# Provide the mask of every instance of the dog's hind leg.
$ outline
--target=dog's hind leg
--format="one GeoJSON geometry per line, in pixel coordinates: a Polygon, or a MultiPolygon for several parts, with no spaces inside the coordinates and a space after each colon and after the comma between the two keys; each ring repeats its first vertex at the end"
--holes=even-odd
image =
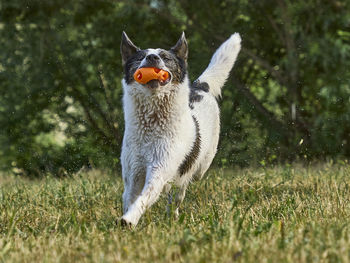
{"type": "Polygon", "coordinates": [[[184,199],[186,192],[188,184],[187,183],[181,186],[180,186],[179,190],[176,195],[175,200],[176,209],[175,210],[175,218],[177,219],[179,216],[179,209],[184,199]]]}
{"type": "Polygon", "coordinates": [[[175,217],[175,219],[177,219],[179,215],[179,208],[181,204],[184,199],[187,187],[188,186],[175,187],[177,188],[171,190],[171,186],[168,184],[169,187],[165,187],[164,190],[165,194],[167,194],[167,205],[166,207],[167,215],[169,218],[172,214],[173,208],[175,207],[174,213],[175,217]],[[175,193],[175,198],[173,198],[173,197],[175,193]]]}
{"type": "Polygon", "coordinates": [[[169,218],[171,214],[172,205],[173,201],[173,194],[171,190],[172,186],[171,184],[167,183],[164,187],[163,193],[167,195],[167,203],[166,207],[167,215],[169,218]]]}

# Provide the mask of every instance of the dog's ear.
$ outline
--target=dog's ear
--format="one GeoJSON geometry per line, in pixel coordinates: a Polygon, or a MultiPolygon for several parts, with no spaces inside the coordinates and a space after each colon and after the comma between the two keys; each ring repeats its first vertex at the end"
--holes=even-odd
{"type": "Polygon", "coordinates": [[[121,49],[122,62],[123,66],[127,60],[135,53],[138,51],[140,51],[140,48],[136,47],[132,42],[124,31],[123,30],[121,44],[120,50],[121,49]]]}
{"type": "Polygon", "coordinates": [[[187,41],[185,35],[185,33],[183,32],[180,38],[174,47],[171,48],[172,51],[179,57],[186,61],[187,61],[188,53],[188,46],[187,41]]]}

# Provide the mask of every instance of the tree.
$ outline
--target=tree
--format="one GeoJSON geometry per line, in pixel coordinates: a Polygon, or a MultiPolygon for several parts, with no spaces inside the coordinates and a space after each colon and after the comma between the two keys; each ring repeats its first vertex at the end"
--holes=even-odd
{"type": "Polygon", "coordinates": [[[190,47],[189,66],[191,79],[195,80],[205,68],[213,52],[229,35],[236,31],[241,33],[243,40],[243,48],[228,84],[224,88],[221,102],[222,116],[222,132],[220,148],[217,161],[227,162],[231,165],[248,165],[263,159],[292,160],[300,157],[317,158],[344,156],[348,158],[350,154],[349,51],[350,47],[349,4],[344,1],[307,1],[268,0],[256,1],[240,0],[176,1],[172,0],[126,1],[97,0],[75,1],[31,1],[24,4],[20,0],[0,1],[0,11],[2,19],[0,26],[1,45],[0,60],[0,120],[0,162],[3,169],[14,168],[18,172],[34,175],[49,172],[56,174],[78,171],[82,166],[117,167],[123,130],[121,77],[122,70],[119,46],[121,33],[124,29],[140,48],[153,47],[169,48],[174,45],[182,30],[186,32],[190,47]]]}

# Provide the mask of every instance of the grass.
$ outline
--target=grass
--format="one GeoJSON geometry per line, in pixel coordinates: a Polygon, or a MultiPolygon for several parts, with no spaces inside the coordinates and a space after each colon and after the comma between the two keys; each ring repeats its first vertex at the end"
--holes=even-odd
{"type": "Polygon", "coordinates": [[[121,178],[107,175],[99,171],[93,171],[64,179],[47,178],[39,181],[34,181],[3,175],[0,179],[0,262],[350,262],[350,166],[346,164],[333,165],[329,163],[312,167],[292,166],[283,166],[265,169],[225,170],[211,170],[206,178],[191,185],[188,191],[179,220],[167,217],[165,212],[166,198],[161,198],[142,218],[136,229],[128,230],[115,225],[115,219],[121,216],[121,203],[122,185],[121,178]]]}

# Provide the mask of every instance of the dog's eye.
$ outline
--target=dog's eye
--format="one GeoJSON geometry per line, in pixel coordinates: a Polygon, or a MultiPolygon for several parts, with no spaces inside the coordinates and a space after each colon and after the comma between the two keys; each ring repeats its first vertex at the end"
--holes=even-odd
{"type": "Polygon", "coordinates": [[[133,59],[134,63],[138,63],[140,62],[145,58],[146,54],[144,51],[139,51],[134,55],[132,61],[133,59]]]}
{"type": "Polygon", "coordinates": [[[166,56],[163,56],[162,58],[164,62],[166,62],[171,61],[171,58],[166,56]]]}
{"type": "Polygon", "coordinates": [[[168,62],[172,60],[171,56],[165,52],[160,52],[160,54],[159,55],[164,62],[168,62]]]}
{"type": "Polygon", "coordinates": [[[138,57],[136,61],[139,62],[141,62],[145,57],[146,56],[141,56],[139,57],[138,57]]]}

